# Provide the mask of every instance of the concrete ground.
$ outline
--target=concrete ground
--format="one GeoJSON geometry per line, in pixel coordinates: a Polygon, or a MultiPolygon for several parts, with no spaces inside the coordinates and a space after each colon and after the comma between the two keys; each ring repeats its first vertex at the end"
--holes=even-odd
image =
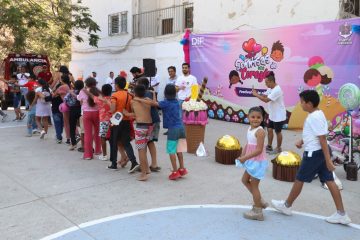
{"type": "MultiPolygon", "coordinates": [[[[189,173],[185,178],[174,182],[167,179],[170,169],[170,163],[165,151],[165,145],[166,137],[161,134],[157,145],[159,164],[162,168],[161,173],[152,173],[149,182],[138,182],[135,174],[128,174],[126,169],[111,171],[105,168],[110,163],[98,160],[86,161],[81,159],[81,153],[68,151],[68,145],[55,143],[53,126],[45,140],[40,140],[38,136],[30,137],[25,137],[26,129],[25,122],[10,122],[0,123],[0,227],[1,239],[38,239],[71,227],[75,227],[85,222],[115,215],[154,208],[183,205],[203,205],[207,204],[228,205],[250,205],[252,201],[250,195],[241,184],[241,178],[243,171],[232,166],[222,165],[215,162],[214,157],[214,147],[218,138],[226,134],[235,135],[243,145],[246,141],[246,125],[236,124],[219,121],[211,121],[207,127],[205,145],[209,153],[209,157],[199,157],[189,154],[185,154],[185,160],[189,173]]],[[[321,187],[319,181],[315,180],[311,184],[306,184],[301,195],[294,205],[294,210],[298,211],[326,216],[332,214],[335,209],[329,192],[321,187]]],[[[338,167],[336,173],[342,182],[344,187],[342,194],[346,209],[355,224],[360,224],[360,183],[345,180],[345,173],[342,167],[338,167]]],[[[267,176],[261,184],[261,190],[265,200],[276,199],[285,199],[291,187],[291,183],[274,180],[271,175],[271,166],[267,172],[267,176]]],[[[299,138],[302,133],[291,131],[284,131],[284,150],[291,150],[299,152],[294,145],[295,140],[299,138]]],[[[345,235],[343,239],[357,239],[345,235]]],[[[7,111],[9,115],[13,115],[12,111],[7,111]]],[[[306,226],[311,230],[311,224],[306,226]]],[[[329,229],[334,225],[328,224],[329,229]]]]}

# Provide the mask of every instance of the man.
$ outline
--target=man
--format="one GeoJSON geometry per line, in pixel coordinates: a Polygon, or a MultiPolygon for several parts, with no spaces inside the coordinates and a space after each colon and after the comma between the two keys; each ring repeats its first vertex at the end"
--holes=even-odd
{"type": "MultiPolygon", "coordinates": [[[[30,78],[30,73],[26,72],[26,68],[23,66],[22,66],[19,74],[17,74],[18,83],[20,86],[25,85],[28,81],[29,76],[30,78]]],[[[22,96],[24,96],[25,100],[26,109],[30,108],[29,107],[29,104],[25,97],[28,91],[28,88],[26,87],[21,87],[20,90],[22,96]]]]}
{"type": "Polygon", "coordinates": [[[112,87],[112,92],[113,92],[117,91],[115,89],[114,76],[114,72],[111,71],[109,74],[109,78],[108,76],[105,83],[108,84],[110,84],[112,87]]]}
{"type": "Polygon", "coordinates": [[[94,70],[92,73],[92,78],[93,78],[98,82],[97,74],[94,70]]]}
{"type": "Polygon", "coordinates": [[[158,90],[160,83],[159,77],[157,73],[157,68],[155,68],[155,75],[154,77],[150,77],[150,88],[154,88],[153,89],[155,93],[156,97],[157,100],[158,90]]]}
{"type": "Polygon", "coordinates": [[[38,74],[38,78],[41,79],[45,80],[49,85],[51,85],[53,81],[52,76],[52,74],[49,69],[47,65],[43,65],[42,71],[38,74]]]}
{"type": "Polygon", "coordinates": [[[177,78],[178,78],[176,74],[176,67],[174,66],[169,66],[168,69],[169,78],[168,79],[167,84],[170,84],[175,85],[177,78]]]}
{"type": "Polygon", "coordinates": [[[137,79],[143,76],[142,72],[141,74],[141,69],[137,67],[133,67],[130,69],[131,75],[132,73],[133,79],[131,83],[130,81],[130,87],[132,88],[136,85],[137,79]]]}
{"type": "Polygon", "coordinates": [[[264,95],[261,95],[253,88],[252,92],[254,96],[264,102],[268,104],[269,117],[268,126],[267,124],[268,130],[268,144],[266,150],[268,153],[273,154],[279,153],[283,150],[281,148],[282,142],[282,135],[281,131],[284,123],[286,119],[286,109],[284,104],[283,93],[279,85],[276,84],[275,79],[275,75],[273,71],[270,71],[268,75],[267,75],[265,79],[265,83],[268,89],[264,95]],[[276,149],[272,149],[273,135],[273,131],[274,129],[276,134],[277,140],[277,145],[276,149]]]}

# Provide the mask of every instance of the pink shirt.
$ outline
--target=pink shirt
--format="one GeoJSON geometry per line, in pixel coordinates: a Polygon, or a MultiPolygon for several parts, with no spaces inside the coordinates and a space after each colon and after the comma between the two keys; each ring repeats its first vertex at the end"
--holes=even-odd
{"type": "Polygon", "coordinates": [[[60,86],[56,91],[57,95],[58,93],[63,100],[65,96],[70,90],[69,86],[66,84],[64,84],[60,86]]]}
{"type": "Polygon", "coordinates": [[[98,106],[96,105],[93,107],[89,106],[88,101],[88,96],[82,89],[79,94],[78,96],[77,94],[77,98],[81,103],[81,107],[82,111],[98,111],[98,106]]]}

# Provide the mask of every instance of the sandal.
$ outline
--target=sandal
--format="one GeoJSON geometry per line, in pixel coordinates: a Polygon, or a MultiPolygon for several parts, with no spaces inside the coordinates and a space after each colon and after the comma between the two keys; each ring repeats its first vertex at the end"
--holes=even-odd
{"type": "Polygon", "coordinates": [[[157,166],[158,167],[154,167],[150,166],[149,169],[150,167],[151,172],[159,172],[161,169],[161,167],[157,166]]]}

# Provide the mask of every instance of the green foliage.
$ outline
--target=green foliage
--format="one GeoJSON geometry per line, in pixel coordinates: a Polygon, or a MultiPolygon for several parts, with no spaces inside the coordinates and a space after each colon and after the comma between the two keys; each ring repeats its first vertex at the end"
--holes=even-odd
{"type": "Polygon", "coordinates": [[[70,0],[0,0],[0,59],[3,59],[8,52],[31,52],[48,55],[53,65],[60,63],[66,63],[70,61],[71,47],[71,38],[82,43],[85,37],[90,46],[97,47],[99,37],[96,33],[100,30],[99,26],[91,19],[91,15],[88,8],[81,5],[81,1],[78,0],[76,4],[72,4],[70,0]]]}

